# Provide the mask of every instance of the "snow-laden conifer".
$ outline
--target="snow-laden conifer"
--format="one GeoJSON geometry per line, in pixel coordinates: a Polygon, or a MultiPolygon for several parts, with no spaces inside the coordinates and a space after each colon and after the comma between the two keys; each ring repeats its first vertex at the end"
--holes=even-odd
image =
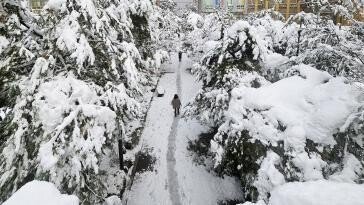
{"type": "Polygon", "coordinates": [[[31,14],[22,1],[8,0],[2,2],[6,15],[1,24],[0,32],[1,48],[0,52],[1,92],[1,109],[6,111],[6,115],[1,124],[0,197],[0,201],[4,201],[23,184],[33,179],[38,179],[52,182],[62,191],[77,195],[83,203],[93,204],[102,202],[107,194],[107,176],[117,174],[121,180],[124,176],[122,172],[111,173],[99,166],[103,159],[113,150],[111,154],[116,155],[115,145],[118,139],[124,137],[125,127],[131,120],[140,117],[142,111],[140,103],[143,99],[142,95],[155,71],[155,63],[153,63],[153,47],[143,42],[152,42],[149,27],[149,15],[154,11],[149,0],[104,0],[100,1],[84,0],[49,0],[39,15],[31,14]]]}

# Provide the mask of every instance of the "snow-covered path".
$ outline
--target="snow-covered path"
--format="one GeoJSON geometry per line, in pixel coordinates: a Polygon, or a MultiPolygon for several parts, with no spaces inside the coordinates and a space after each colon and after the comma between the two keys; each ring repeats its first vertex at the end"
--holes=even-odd
{"type": "MultiPolygon", "coordinates": [[[[181,201],[179,193],[179,189],[178,180],[176,169],[176,160],[175,155],[176,147],[176,143],[177,127],[179,123],[179,117],[175,117],[172,126],[170,133],[168,137],[168,147],[167,158],[168,184],[169,184],[168,188],[172,203],[177,205],[181,205],[181,201]]],[[[180,98],[182,98],[181,81],[181,63],[178,63],[178,67],[176,72],[177,74],[176,86],[177,88],[177,93],[180,98]]]]}
{"type": "Polygon", "coordinates": [[[178,93],[184,106],[196,94],[200,87],[200,85],[194,81],[194,77],[185,70],[191,63],[187,58],[179,63],[175,54],[172,59],[172,63],[166,65],[167,73],[160,78],[159,85],[165,89],[165,93],[164,97],[158,98],[154,98],[147,116],[146,126],[141,137],[141,149],[147,151],[156,159],[152,170],[136,174],[132,188],[124,194],[124,204],[135,205],[188,205],[216,205],[218,201],[238,199],[242,196],[239,186],[239,182],[233,178],[229,177],[221,178],[206,170],[204,166],[195,164],[192,159],[191,152],[187,150],[188,141],[196,139],[200,133],[207,131],[207,128],[192,120],[186,121],[179,118],[175,118],[170,103],[174,94],[178,93]]]}

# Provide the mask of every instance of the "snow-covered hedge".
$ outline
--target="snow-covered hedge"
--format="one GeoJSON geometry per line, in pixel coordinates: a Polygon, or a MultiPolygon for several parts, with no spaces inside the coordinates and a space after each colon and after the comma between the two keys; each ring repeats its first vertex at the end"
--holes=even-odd
{"type": "MultiPolygon", "coordinates": [[[[259,19],[247,19],[250,21],[237,21],[224,30],[223,39],[215,41],[192,70],[204,85],[193,101],[187,108],[186,114],[197,118],[202,122],[219,130],[211,142],[211,151],[214,157],[216,170],[240,177],[246,200],[255,201],[261,199],[267,201],[274,188],[288,182],[297,181],[306,181],[327,179],[344,182],[361,183],[364,176],[363,120],[363,84],[353,82],[362,79],[360,70],[363,65],[357,45],[362,45],[358,37],[353,36],[351,30],[341,29],[331,23],[320,22],[316,25],[303,25],[304,29],[300,39],[300,52],[298,57],[294,56],[297,50],[299,26],[292,17],[287,24],[277,21],[266,15],[262,15],[259,19]],[[320,50],[323,44],[335,47],[341,56],[335,58],[320,50]],[[343,48],[339,42],[341,38],[345,40],[347,45],[355,44],[350,51],[343,48]],[[301,60],[321,57],[321,60],[301,60]],[[348,61],[338,62],[344,56],[348,61]],[[325,65],[324,61],[332,61],[332,64],[325,65]]],[[[303,22],[315,23],[312,18],[316,15],[298,14],[304,17],[303,22]]]]}

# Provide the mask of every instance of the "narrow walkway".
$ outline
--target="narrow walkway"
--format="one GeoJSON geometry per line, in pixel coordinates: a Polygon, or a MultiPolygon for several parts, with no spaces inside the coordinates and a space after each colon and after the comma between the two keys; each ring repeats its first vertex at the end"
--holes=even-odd
{"type": "MultiPolygon", "coordinates": [[[[171,131],[168,137],[168,149],[167,158],[168,178],[169,192],[171,199],[172,204],[175,205],[181,205],[180,195],[179,194],[179,190],[178,179],[176,169],[176,161],[175,157],[176,147],[176,142],[177,128],[179,121],[179,117],[175,117],[177,118],[174,118],[171,131]]],[[[178,67],[176,72],[177,78],[176,82],[177,92],[179,97],[182,98],[181,79],[181,74],[180,70],[181,68],[181,64],[179,61],[178,67]]]]}
{"type": "Polygon", "coordinates": [[[134,205],[216,205],[218,201],[225,200],[239,199],[242,195],[238,181],[234,178],[228,177],[221,178],[206,170],[206,166],[194,164],[192,154],[187,148],[189,140],[197,139],[199,134],[207,131],[207,128],[201,125],[196,121],[186,121],[174,116],[171,104],[171,100],[176,93],[181,97],[182,105],[186,105],[189,100],[197,93],[201,86],[194,81],[194,77],[185,70],[191,63],[188,59],[184,58],[182,62],[178,62],[177,55],[173,55],[171,64],[165,64],[167,71],[161,78],[158,85],[165,89],[165,96],[160,98],[156,97],[153,101],[147,115],[146,126],[141,138],[141,145],[142,149],[156,159],[151,170],[136,174],[131,190],[124,194],[123,205],[134,205]]]}

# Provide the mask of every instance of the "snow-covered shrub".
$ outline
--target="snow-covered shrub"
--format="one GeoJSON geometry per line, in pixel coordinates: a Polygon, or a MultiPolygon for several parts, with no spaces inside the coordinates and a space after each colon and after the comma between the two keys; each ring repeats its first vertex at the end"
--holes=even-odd
{"type": "Polygon", "coordinates": [[[172,0],[168,1],[162,1],[160,7],[155,7],[156,12],[153,12],[150,17],[151,24],[150,25],[151,29],[149,29],[154,31],[152,37],[155,42],[155,46],[159,49],[166,50],[164,51],[172,52],[176,51],[176,43],[178,46],[179,41],[178,34],[180,33],[180,29],[181,19],[174,13],[176,4],[172,0]]]}
{"type": "Polygon", "coordinates": [[[269,15],[265,15],[263,16],[250,21],[251,25],[259,31],[257,32],[262,39],[267,42],[268,46],[267,44],[268,49],[272,50],[278,53],[280,53],[281,48],[280,47],[281,45],[279,41],[281,40],[283,34],[282,32],[285,25],[282,21],[278,20],[276,20],[269,15]]]}
{"type": "Polygon", "coordinates": [[[278,20],[282,22],[285,21],[285,17],[279,12],[274,10],[275,9],[269,9],[265,10],[262,10],[255,13],[251,13],[249,14],[245,17],[249,22],[254,23],[255,21],[255,20],[268,17],[274,19],[274,20],[278,20]]]}
{"type": "Polygon", "coordinates": [[[189,50],[192,55],[190,57],[197,59],[200,59],[203,55],[207,53],[211,50],[214,49],[216,44],[218,44],[218,41],[223,39],[226,28],[229,28],[232,22],[230,16],[225,13],[212,13],[207,15],[203,17],[195,13],[191,12],[186,16],[185,20],[192,30],[186,32],[186,37],[185,42],[190,46],[189,50]]]}
{"type": "Polygon", "coordinates": [[[275,187],[290,181],[307,181],[328,178],[344,181],[359,182],[363,175],[363,148],[360,142],[362,135],[361,129],[364,123],[360,118],[362,111],[358,111],[362,102],[362,90],[340,78],[334,78],[327,73],[319,71],[309,66],[300,65],[294,68],[295,72],[291,72],[292,76],[271,84],[266,84],[259,88],[254,88],[242,84],[232,90],[228,108],[224,116],[224,122],[220,127],[212,142],[212,150],[215,155],[216,167],[240,176],[247,199],[252,200],[262,199],[266,200],[269,196],[270,191],[275,187]],[[347,119],[358,119],[349,122],[356,122],[357,134],[342,125],[348,124],[347,119]]]}
{"type": "Polygon", "coordinates": [[[167,10],[172,11],[176,8],[176,4],[177,5],[175,1],[171,0],[164,0],[166,1],[161,1],[159,5],[160,8],[164,10],[167,10]]]}
{"type": "Polygon", "coordinates": [[[350,31],[354,34],[352,35],[356,35],[361,41],[364,41],[364,22],[354,22],[350,29],[352,30],[350,31]]]}
{"type": "Polygon", "coordinates": [[[203,26],[204,20],[202,16],[196,13],[192,12],[187,16],[187,23],[190,25],[194,28],[201,28],[203,26]]]}
{"type": "Polygon", "coordinates": [[[117,140],[126,137],[124,128],[131,121],[139,118],[142,111],[140,103],[144,99],[142,95],[154,74],[156,63],[151,60],[153,56],[159,58],[158,65],[165,56],[161,51],[156,54],[150,45],[152,41],[149,26],[149,14],[153,12],[150,0],[106,0],[102,1],[84,0],[48,0],[40,16],[33,18],[21,0],[7,0],[1,2],[6,12],[5,22],[1,30],[0,75],[1,85],[0,108],[8,110],[5,119],[0,122],[1,133],[0,138],[0,203],[28,181],[38,179],[52,182],[63,192],[77,195],[84,204],[100,204],[108,194],[107,177],[117,175],[122,182],[125,173],[111,173],[114,169],[100,167],[101,162],[117,152],[117,140]]]}
{"type": "Polygon", "coordinates": [[[363,3],[362,1],[354,0],[331,1],[330,1],[322,0],[309,0],[305,2],[307,6],[306,11],[314,14],[320,17],[323,13],[322,18],[323,18],[327,20],[329,19],[335,22],[335,24],[340,23],[336,21],[339,19],[352,20],[353,18],[353,14],[359,10],[363,3]]]}

